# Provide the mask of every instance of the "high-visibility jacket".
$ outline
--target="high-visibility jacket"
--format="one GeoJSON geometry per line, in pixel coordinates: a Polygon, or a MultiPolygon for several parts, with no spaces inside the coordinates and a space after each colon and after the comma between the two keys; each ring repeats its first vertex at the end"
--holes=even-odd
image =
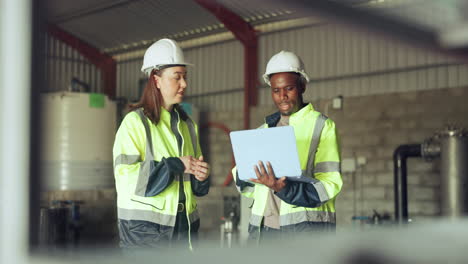
{"type": "MultiPolygon", "coordinates": [[[[313,108],[312,104],[308,104],[297,112],[292,114],[289,119],[289,125],[294,127],[295,134],[301,168],[304,174],[298,179],[294,180],[288,179],[285,188],[275,194],[281,199],[279,227],[283,230],[289,230],[296,225],[306,222],[321,223],[336,223],[335,199],[342,187],[342,180],[340,170],[340,153],[336,129],[334,122],[313,108]]],[[[261,184],[254,184],[239,180],[235,167],[232,174],[236,176],[236,186],[243,195],[254,199],[250,221],[250,225],[254,227],[261,226],[267,204],[269,188],[261,184]]],[[[281,117],[279,112],[265,118],[265,123],[261,128],[275,127],[281,117]]],[[[288,175],[275,175],[279,177],[288,175]]]]}
{"type": "Polygon", "coordinates": [[[198,138],[197,125],[184,113],[180,113],[175,109],[170,112],[161,107],[160,120],[156,126],[143,113],[141,109],[128,113],[123,120],[117,132],[113,149],[114,163],[114,171],[117,193],[118,219],[123,220],[142,220],[169,227],[175,227],[179,198],[180,180],[183,180],[186,213],[190,224],[199,219],[196,209],[197,205],[194,196],[202,196],[208,193],[209,181],[200,182],[192,175],[184,174],[185,167],[178,157],[190,155],[198,158],[201,154],[198,138]],[[182,145],[178,144],[178,138],[182,145]]]}

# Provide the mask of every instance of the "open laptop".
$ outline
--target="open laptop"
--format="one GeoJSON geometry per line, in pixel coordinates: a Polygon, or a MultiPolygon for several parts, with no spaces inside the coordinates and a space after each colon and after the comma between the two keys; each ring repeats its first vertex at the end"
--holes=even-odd
{"type": "Polygon", "coordinates": [[[290,177],[301,177],[301,171],[294,130],[293,126],[284,126],[271,128],[235,131],[230,133],[231,142],[239,177],[242,180],[247,180],[251,178],[257,179],[254,169],[254,165],[258,165],[258,161],[263,161],[266,169],[266,161],[270,162],[277,178],[285,176],[290,177]]]}

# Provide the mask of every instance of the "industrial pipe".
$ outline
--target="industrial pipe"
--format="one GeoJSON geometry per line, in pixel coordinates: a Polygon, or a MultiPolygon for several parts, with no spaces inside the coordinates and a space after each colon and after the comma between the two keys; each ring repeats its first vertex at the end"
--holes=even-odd
{"type": "Polygon", "coordinates": [[[394,184],[395,206],[395,219],[398,224],[402,224],[408,220],[408,216],[407,185],[407,166],[406,162],[407,158],[412,157],[421,157],[421,144],[409,144],[407,145],[401,145],[395,149],[393,156],[394,166],[394,184]]]}
{"type": "Polygon", "coordinates": [[[450,218],[455,218],[468,215],[468,139],[466,131],[454,128],[450,128],[439,134],[441,152],[440,156],[441,160],[441,166],[440,170],[441,174],[441,214],[450,218]]]}
{"type": "Polygon", "coordinates": [[[395,219],[399,225],[407,221],[408,217],[407,198],[407,174],[406,159],[409,157],[422,157],[428,161],[441,157],[440,173],[441,181],[441,215],[454,219],[459,217],[468,215],[468,132],[464,129],[453,126],[448,126],[421,144],[406,145],[402,145],[397,148],[394,153],[394,181],[395,203],[395,219]]]}

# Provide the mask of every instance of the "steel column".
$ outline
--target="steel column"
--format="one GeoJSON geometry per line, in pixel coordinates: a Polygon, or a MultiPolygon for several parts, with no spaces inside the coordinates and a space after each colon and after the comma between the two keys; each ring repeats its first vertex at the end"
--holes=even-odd
{"type": "Polygon", "coordinates": [[[213,15],[217,17],[219,21],[223,23],[227,29],[231,31],[234,35],[244,46],[244,83],[245,87],[244,98],[244,128],[247,129],[250,127],[250,106],[257,106],[258,96],[257,84],[258,80],[258,38],[255,29],[248,23],[239,16],[230,10],[215,1],[207,0],[195,0],[199,5],[210,11],[213,15]]]}

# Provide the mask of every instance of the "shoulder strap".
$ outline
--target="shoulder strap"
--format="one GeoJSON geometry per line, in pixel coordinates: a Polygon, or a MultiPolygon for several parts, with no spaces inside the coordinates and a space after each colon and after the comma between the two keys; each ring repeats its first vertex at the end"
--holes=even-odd
{"type": "Polygon", "coordinates": [[[320,114],[315,123],[309,150],[309,153],[307,165],[305,173],[310,176],[313,177],[314,166],[315,156],[318,146],[323,128],[324,128],[326,120],[328,119],[328,117],[322,114],[320,114]]]}
{"type": "Polygon", "coordinates": [[[140,108],[134,111],[140,116],[140,117],[145,128],[146,138],[147,142],[145,152],[145,160],[154,160],[154,155],[152,141],[150,128],[148,123],[147,118],[144,114],[142,108],[140,108]]]}

